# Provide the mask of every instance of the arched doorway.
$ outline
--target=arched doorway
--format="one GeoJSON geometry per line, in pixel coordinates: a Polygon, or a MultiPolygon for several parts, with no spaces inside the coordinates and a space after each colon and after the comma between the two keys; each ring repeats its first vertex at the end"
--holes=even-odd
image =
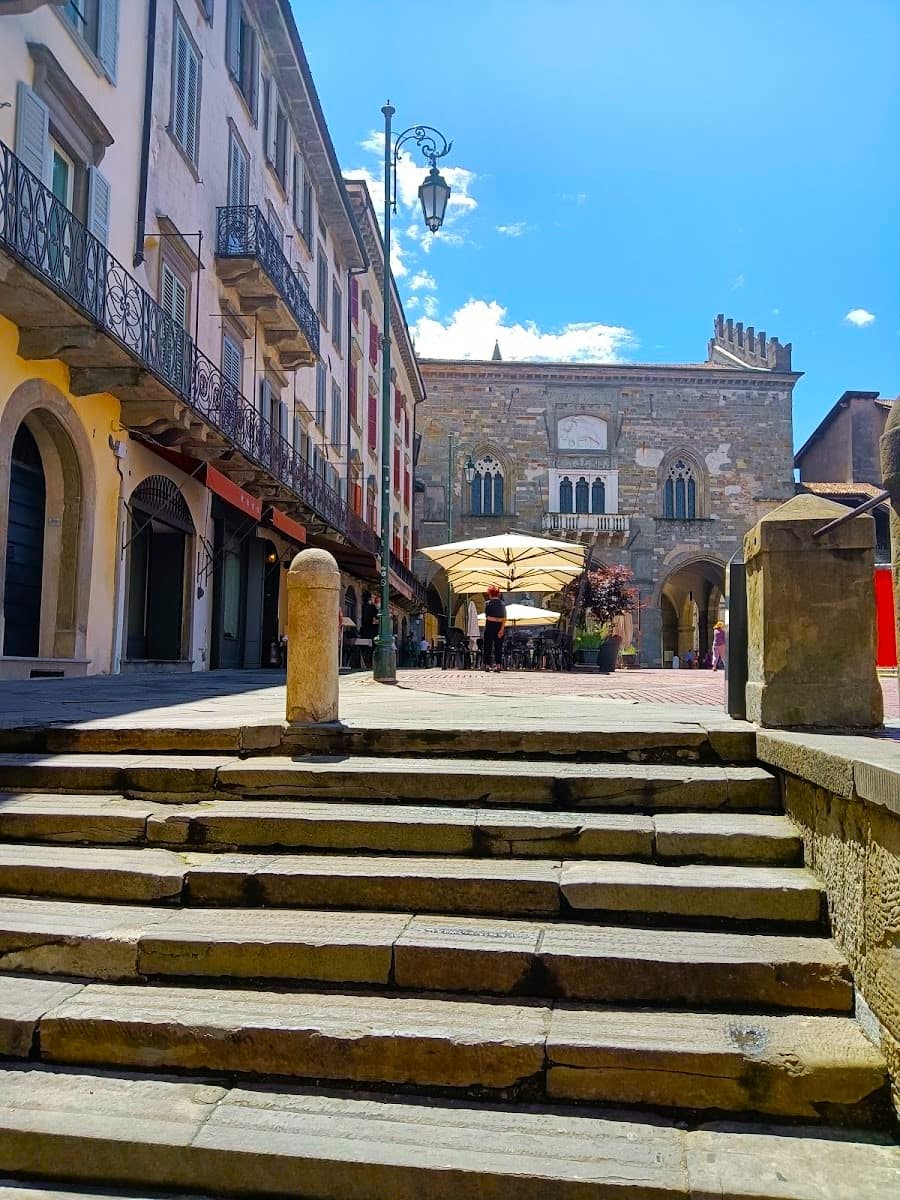
{"type": "Polygon", "coordinates": [[[165,476],[152,475],[141,482],[132,494],[129,504],[130,516],[126,648],[127,658],[132,661],[176,662],[182,660],[187,642],[188,609],[185,590],[190,540],[194,530],[188,507],[176,484],[165,476]]]}
{"type": "MultiPolygon", "coordinates": [[[[17,387],[0,410],[0,611],[3,623],[0,639],[3,660],[43,660],[23,669],[25,674],[83,674],[88,666],[88,624],[94,520],[97,492],[89,441],[75,411],[60,391],[44,380],[29,380],[17,387]]],[[[0,662],[0,674],[22,677],[21,661],[7,669],[0,662]]]]}
{"type": "Polygon", "coordinates": [[[713,627],[720,616],[724,594],[725,576],[724,564],[714,560],[699,558],[682,563],[666,577],[661,589],[660,604],[662,619],[662,637],[663,665],[670,665],[674,655],[678,656],[683,666],[687,656],[693,653],[701,663],[712,648],[713,627]]]}
{"type": "Polygon", "coordinates": [[[42,459],[34,436],[23,422],[18,429],[13,443],[10,468],[9,506],[4,599],[4,628],[3,655],[19,657],[37,657],[40,652],[40,637],[46,503],[46,481],[42,459]]]}

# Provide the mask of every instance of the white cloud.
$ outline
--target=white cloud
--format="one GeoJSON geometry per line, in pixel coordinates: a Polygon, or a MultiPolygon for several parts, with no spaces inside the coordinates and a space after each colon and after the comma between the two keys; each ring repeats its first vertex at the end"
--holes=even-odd
{"type": "Polygon", "coordinates": [[[575,193],[564,193],[561,198],[566,201],[573,202],[580,207],[585,205],[588,200],[588,193],[582,191],[575,193]]]}
{"type": "Polygon", "coordinates": [[[731,289],[734,290],[742,288],[745,286],[745,277],[743,273],[739,273],[731,283],[731,289]]]}
{"type": "Polygon", "coordinates": [[[404,302],[404,307],[407,312],[409,312],[419,307],[421,302],[419,295],[411,295],[406,298],[404,302]]]}
{"type": "Polygon", "coordinates": [[[421,270],[411,277],[406,286],[412,291],[434,291],[437,287],[437,282],[434,277],[427,270],[421,270]]]}
{"type": "Polygon", "coordinates": [[[531,361],[614,362],[625,361],[625,352],[635,349],[637,342],[632,332],[623,327],[588,322],[568,324],[556,330],[542,330],[533,322],[511,324],[506,322],[507,310],[496,301],[470,299],[445,322],[438,321],[428,310],[428,302],[435,297],[426,297],[425,314],[413,326],[417,351],[421,356],[455,359],[489,359],[496,340],[505,360],[531,361]]]}
{"type": "Polygon", "coordinates": [[[423,306],[425,317],[419,321],[436,318],[438,313],[438,302],[436,297],[432,295],[428,295],[424,297],[423,306]]]}
{"type": "Polygon", "coordinates": [[[873,323],[876,319],[874,314],[862,308],[854,308],[847,312],[844,318],[844,322],[860,328],[865,327],[873,323]]]}
{"type": "Polygon", "coordinates": [[[497,225],[495,228],[498,233],[502,235],[514,238],[520,237],[527,231],[528,227],[527,222],[523,221],[513,222],[513,223],[497,225]]]}

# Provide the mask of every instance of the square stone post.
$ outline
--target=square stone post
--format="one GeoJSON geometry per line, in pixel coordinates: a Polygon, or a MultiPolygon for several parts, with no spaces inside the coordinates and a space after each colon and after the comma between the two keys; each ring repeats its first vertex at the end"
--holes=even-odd
{"type": "Polygon", "coordinates": [[[817,539],[813,533],[847,512],[847,507],[811,494],[800,494],[767,515],[745,536],[749,644],[748,679],[746,691],[747,719],[768,727],[872,728],[883,724],[883,700],[876,669],[876,622],[874,588],[874,519],[868,515],[857,517],[817,539]]]}

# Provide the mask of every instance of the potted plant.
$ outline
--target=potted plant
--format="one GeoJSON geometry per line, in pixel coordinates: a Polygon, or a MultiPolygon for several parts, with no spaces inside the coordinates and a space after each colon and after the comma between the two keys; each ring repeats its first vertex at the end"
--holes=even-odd
{"type": "Polygon", "coordinates": [[[601,672],[608,673],[614,670],[623,640],[621,633],[624,623],[621,618],[635,610],[638,604],[636,590],[630,585],[634,572],[622,565],[590,569],[567,585],[563,592],[563,606],[569,615],[576,661],[595,664],[601,672]]]}
{"type": "Polygon", "coordinates": [[[636,648],[633,644],[629,644],[621,649],[620,654],[623,665],[626,669],[634,669],[638,666],[637,659],[637,652],[636,648]]]}

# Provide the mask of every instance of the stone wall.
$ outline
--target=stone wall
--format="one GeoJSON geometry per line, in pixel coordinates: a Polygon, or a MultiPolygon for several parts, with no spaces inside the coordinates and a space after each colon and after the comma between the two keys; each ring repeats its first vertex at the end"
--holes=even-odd
{"type": "Polygon", "coordinates": [[[660,594],[665,581],[675,570],[700,561],[721,572],[749,529],[766,512],[793,494],[791,399],[796,374],[735,364],[732,368],[716,363],[682,366],[578,365],[424,360],[421,365],[428,395],[417,416],[422,444],[416,473],[421,485],[416,523],[421,547],[445,542],[449,533],[446,503],[449,438],[455,445],[451,469],[454,540],[502,532],[508,528],[541,533],[544,515],[559,507],[550,487],[552,470],[618,472],[618,512],[629,519],[627,534],[600,534],[594,557],[631,566],[646,607],[642,614],[641,658],[646,665],[661,664],[660,594]],[[472,516],[462,468],[470,454],[476,460],[485,453],[496,456],[504,470],[506,507],[502,516],[472,516]],[[663,517],[661,476],[676,455],[685,455],[696,465],[699,478],[698,520],[674,520],[663,517]],[[567,450],[559,446],[558,421],[585,413],[604,419],[607,427],[607,449],[567,450]]]}
{"type": "Polygon", "coordinates": [[[820,735],[759,733],[756,744],[761,760],[784,770],[785,809],[803,835],[806,864],[821,877],[825,885],[833,936],[848,960],[856,982],[859,1019],[872,1039],[880,1043],[891,1072],[895,1105],[900,1114],[900,762],[895,741],[820,735]]]}

